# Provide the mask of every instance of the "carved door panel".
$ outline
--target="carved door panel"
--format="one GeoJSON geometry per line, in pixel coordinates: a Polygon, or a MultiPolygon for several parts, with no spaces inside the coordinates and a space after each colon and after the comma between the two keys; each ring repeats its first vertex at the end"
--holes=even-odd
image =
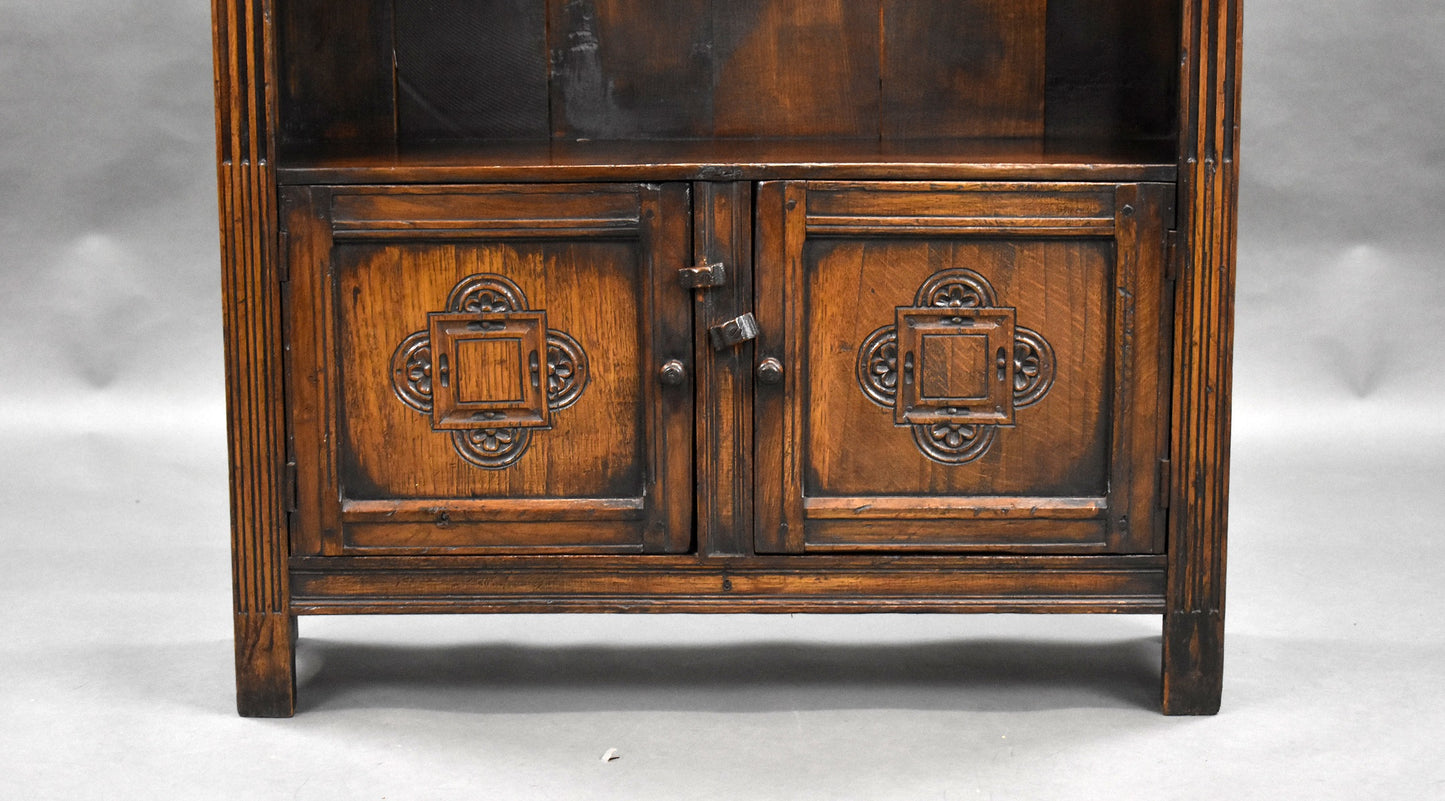
{"type": "Polygon", "coordinates": [[[284,193],[290,278],[288,292],[290,424],[298,487],[292,551],[302,554],[577,552],[682,552],[691,548],[692,480],[691,297],[677,282],[676,269],[690,262],[689,203],[685,185],[296,188],[284,193]]]}
{"type": "Polygon", "coordinates": [[[1173,193],[1161,185],[1042,184],[764,183],[758,191],[756,263],[759,379],[756,400],[756,550],[787,553],[846,550],[1065,552],[1161,552],[1163,525],[1158,486],[1167,430],[1166,233],[1173,193]]]}

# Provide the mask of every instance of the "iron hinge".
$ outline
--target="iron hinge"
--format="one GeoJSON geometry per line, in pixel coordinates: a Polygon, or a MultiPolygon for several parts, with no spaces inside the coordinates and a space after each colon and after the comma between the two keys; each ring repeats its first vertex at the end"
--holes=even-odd
{"type": "Polygon", "coordinates": [[[1172,468],[1170,459],[1165,458],[1159,460],[1158,495],[1158,504],[1160,508],[1167,510],[1170,506],[1172,493],[1171,492],[1172,468]]]}
{"type": "Polygon", "coordinates": [[[295,461],[285,462],[282,489],[284,496],[284,506],[287,513],[297,512],[298,508],[298,497],[299,493],[298,486],[297,465],[295,461]]]}
{"type": "Polygon", "coordinates": [[[694,289],[716,287],[726,285],[726,269],[724,263],[720,262],[709,263],[704,259],[699,259],[697,266],[682,268],[678,271],[681,285],[685,288],[694,289]]]}
{"type": "Polygon", "coordinates": [[[1177,230],[1170,230],[1166,232],[1165,245],[1166,250],[1165,259],[1165,276],[1168,281],[1176,281],[1179,273],[1179,250],[1178,246],[1179,236],[1177,230]]]}
{"type": "Polygon", "coordinates": [[[709,333],[712,344],[716,350],[723,350],[757,338],[759,334],[759,327],[752,313],[746,313],[733,319],[709,328],[709,333]]]}
{"type": "Polygon", "coordinates": [[[283,230],[279,232],[278,244],[277,267],[280,283],[287,283],[291,280],[289,260],[289,237],[287,231],[283,230]]]}

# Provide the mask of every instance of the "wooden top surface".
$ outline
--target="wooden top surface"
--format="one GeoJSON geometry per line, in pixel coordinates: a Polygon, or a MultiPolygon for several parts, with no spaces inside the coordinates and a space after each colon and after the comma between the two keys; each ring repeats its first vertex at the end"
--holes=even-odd
{"type": "Polygon", "coordinates": [[[808,179],[1033,180],[1175,181],[1177,172],[1172,143],[1025,139],[944,139],[884,141],[874,139],[694,139],[686,140],[584,141],[559,140],[458,142],[415,145],[336,146],[285,154],[276,167],[282,184],[424,183],[435,182],[641,180],[647,181],[808,179]]]}

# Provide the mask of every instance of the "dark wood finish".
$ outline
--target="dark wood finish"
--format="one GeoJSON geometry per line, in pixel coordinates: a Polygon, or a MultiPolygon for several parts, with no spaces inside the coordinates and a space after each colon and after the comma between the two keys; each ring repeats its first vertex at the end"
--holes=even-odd
{"type": "Polygon", "coordinates": [[[875,6],[850,0],[741,0],[710,0],[714,16],[714,121],[712,135],[720,137],[878,137],[881,98],[879,14],[875,6]]]}
{"type": "Polygon", "coordinates": [[[1185,42],[1191,57],[1184,63],[1182,129],[1187,132],[1181,151],[1181,258],[1176,316],[1171,462],[1168,607],[1165,617],[1162,696],[1165,714],[1215,714],[1222,700],[1224,604],[1234,298],[1242,21],[1242,0],[1192,0],[1185,4],[1185,42]]]}
{"type": "Polygon", "coordinates": [[[467,612],[1071,612],[1163,614],[1162,707],[1167,714],[1213,714],[1221,694],[1241,0],[547,0],[217,0],[213,3],[239,712],[288,716],[295,707],[295,614],[467,612]]]}
{"type": "Polygon", "coordinates": [[[544,138],[549,134],[548,55],[546,36],[546,5],[536,0],[431,0],[395,3],[395,75],[397,139],[407,141],[479,138],[544,138]]]}
{"type": "Polygon", "coordinates": [[[298,232],[292,241],[289,332],[292,343],[293,430],[306,446],[298,450],[298,521],[323,521],[302,553],[534,551],[538,550],[676,552],[691,548],[693,430],[691,299],[677,281],[675,269],[690,260],[685,186],[502,186],[287,190],[288,227],[298,232]],[[664,386],[658,371],[672,359],[685,371],[682,382],[664,386]],[[415,363],[398,361],[406,341],[423,348],[415,363]],[[494,307],[482,312],[467,304],[468,297],[494,307]],[[508,293],[504,311],[495,293],[508,293]]]}
{"type": "Polygon", "coordinates": [[[883,119],[882,136],[891,139],[962,137],[1040,139],[1045,133],[1045,0],[882,0],[883,45],[881,78],[883,119]]]}
{"type": "Polygon", "coordinates": [[[1178,79],[1165,65],[1179,62],[1181,3],[1152,0],[1049,0],[1046,45],[1046,129],[1051,137],[1095,137],[1171,141],[1178,135],[1178,79]]]}
{"type": "Polygon", "coordinates": [[[641,137],[705,135],[711,124],[711,103],[705,89],[711,78],[710,36],[711,4],[697,0],[547,0],[548,42],[553,70],[550,81],[551,131],[558,138],[631,139],[641,137]]]}
{"type": "Polygon", "coordinates": [[[890,180],[1015,180],[1174,181],[1178,170],[1172,144],[1149,141],[1002,139],[969,139],[886,141],[871,139],[832,139],[812,140],[754,139],[659,140],[622,142],[461,142],[395,146],[362,146],[290,150],[277,173],[282,184],[429,183],[512,181],[625,181],[629,180],[708,181],[795,179],[890,180]]]}
{"type": "Polygon", "coordinates": [[[696,184],[694,202],[694,264],[723,264],[724,284],[696,290],[694,343],[696,349],[698,408],[697,425],[698,456],[697,471],[698,533],[699,551],[709,555],[744,555],[752,552],[752,543],[746,535],[752,515],[752,402],[754,351],[751,341],[723,351],[714,350],[707,331],[752,309],[752,234],[753,186],[746,182],[696,184]]]}
{"type": "Polygon", "coordinates": [[[712,558],[584,556],[580,557],[310,558],[294,560],[297,610],[318,614],[357,613],[581,611],[646,612],[759,612],[784,613],[882,611],[935,612],[997,612],[1158,613],[1162,608],[1164,559],[1157,556],[1014,557],[1010,556],[930,557],[859,556],[773,557],[712,558]]]}
{"type": "MultiPolygon", "coordinates": [[[[280,144],[395,141],[397,137],[393,8],[390,2],[343,0],[223,0],[244,13],[263,13],[263,9],[276,9],[279,46],[276,50],[280,79],[275,85],[281,110],[279,132],[280,144]]],[[[266,84],[251,79],[258,64],[238,63],[235,78],[245,81],[251,90],[258,91],[266,84]]]]}
{"type": "Polygon", "coordinates": [[[269,156],[275,151],[273,63],[266,45],[274,35],[260,6],[243,0],[218,0],[213,7],[222,282],[233,559],[233,598],[238,711],[246,716],[289,716],[295,707],[294,645],[295,622],[291,612],[285,513],[285,437],[282,374],[283,349],[274,175],[269,156]]]}
{"type": "Polygon", "coordinates": [[[754,138],[855,138],[895,141],[923,138],[1096,136],[1114,140],[1174,136],[1179,18],[1178,5],[1142,0],[885,0],[870,4],[840,0],[503,0],[396,3],[391,0],[278,0],[284,80],[282,107],[287,143],[516,139],[599,140],[754,138]]]}
{"type": "Polygon", "coordinates": [[[797,553],[826,549],[997,550],[1156,552],[1164,545],[1156,463],[1164,446],[1156,421],[1165,414],[1166,394],[1161,386],[1165,229],[1172,216],[1172,188],[1166,185],[858,183],[765,184],[758,211],[781,221],[759,227],[758,358],[777,357],[785,368],[785,382],[757,389],[757,550],[797,553]],[[1036,375],[1030,390],[1017,349],[1027,342],[1036,375]],[[866,373],[888,371],[876,385],[866,373]]]}
{"type": "MultiPolygon", "coordinates": [[[[335,372],[327,366],[335,349],[335,329],[331,326],[315,326],[311,336],[298,338],[297,326],[288,325],[286,350],[288,454],[295,486],[289,490],[291,554],[321,554],[322,544],[340,538],[340,506],[334,502],[339,481],[333,458],[317,458],[329,454],[337,436],[337,413],[324,399],[335,396],[335,372]],[[313,467],[304,471],[294,469],[297,454],[303,455],[313,467]]],[[[323,269],[333,245],[331,226],[327,224],[330,195],[322,190],[307,187],[283,191],[279,200],[285,225],[283,264],[296,266],[303,272],[323,269]]],[[[282,320],[291,321],[301,309],[324,321],[335,318],[331,295],[318,280],[287,281],[283,283],[285,306],[282,320]]]]}

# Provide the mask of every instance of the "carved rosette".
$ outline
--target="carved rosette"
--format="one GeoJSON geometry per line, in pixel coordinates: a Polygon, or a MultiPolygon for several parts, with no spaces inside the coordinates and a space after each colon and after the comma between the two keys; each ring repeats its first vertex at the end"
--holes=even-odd
{"type": "Polygon", "coordinates": [[[920,288],[915,297],[914,307],[950,308],[954,309],[995,307],[996,303],[994,291],[989,282],[976,272],[964,269],[951,269],[939,272],[929,278],[920,288]]]}
{"type": "Polygon", "coordinates": [[[530,444],[531,430],[523,428],[486,428],[452,432],[453,445],[458,454],[469,463],[484,469],[503,469],[518,461],[530,444]]]}
{"type": "Polygon", "coordinates": [[[939,463],[955,465],[970,462],[980,457],[992,447],[997,431],[997,426],[949,422],[911,426],[914,442],[921,452],[930,459],[939,463]]]}
{"type": "Polygon", "coordinates": [[[568,408],[578,400],[587,385],[587,358],[585,352],[577,341],[567,334],[556,330],[549,330],[547,334],[547,388],[548,404],[553,411],[568,408]]]}
{"type": "Polygon", "coordinates": [[[1017,327],[1014,351],[1014,408],[1019,409],[1034,405],[1047,394],[1052,385],[1054,377],[1054,354],[1051,345],[1038,333],[1028,328],[1017,327]]]}
{"type": "Polygon", "coordinates": [[[990,451],[1000,428],[1015,425],[1014,412],[1040,402],[1052,387],[1055,375],[1054,349],[1039,332],[1015,324],[1015,308],[998,306],[994,289],[982,275],[967,269],[948,269],[931,276],[917,291],[913,306],[895,308],[895,323],[875,329],[858,349],[857,377],[862,393],[877,406],[893,409],[895,425],[910,427],[917,449],[928,459],[942,464],[959,465],[974,461],[990,451]]]}
{"type": "Polygon", "coordinates": [[[432,367],[430,341],[427,331],[419,331],[408,336],[394,352],[392,359],[393,388],[398,398],[407,405],[421,413],[430,414],[432,407],[432,367]]]}
{"type": "Polygon", "coordinates": [[[878,329],[871,334],[861,347],[858,365],[858,378],[864,393],[879,406],[893,407],[898,378],[897,337],[895,326],[890,325],[878,329]]]}
{"type": "Polygon", "coordinates": [[[392,389],[401,402],[430,418],[433,431],[449,434],[456,453],[470,464],[485,469],[504,469],[516,463],[529,447],[533,431],[551,429],[551,415],[578,402],[589,382],[587,353],[575,339],[563,331],[547,328],[546,311],[529,309],[525,294],[515,283],[501,275],[484,273],[463,278],[449,294],[444,311],[428,313],[428,327],[404,338],[394,352],[390,364],[392,389]]]}

